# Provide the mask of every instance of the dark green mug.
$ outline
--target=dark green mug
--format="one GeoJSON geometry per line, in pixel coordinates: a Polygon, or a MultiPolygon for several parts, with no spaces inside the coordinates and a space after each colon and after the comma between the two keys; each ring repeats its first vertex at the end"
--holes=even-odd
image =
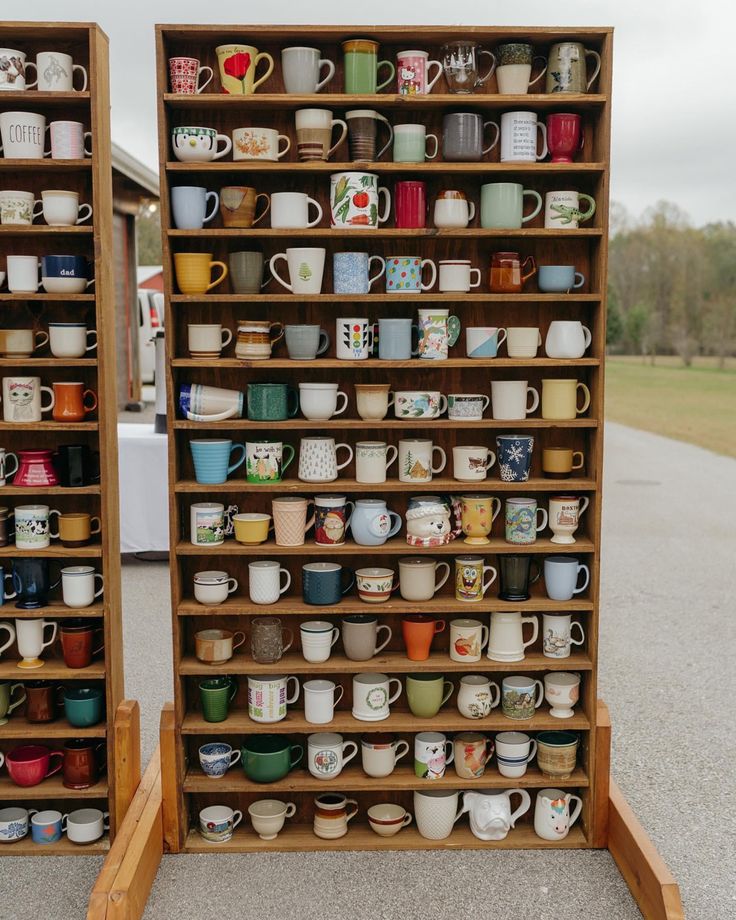
{"type": "Polygon", "coordinates": [[[277,782],[287,776],[290,771],[300,763],[304,753],[302,745],[291,745],[285,736],[273,734],[264,734],[250,737],[244,742],[241,753],[243,767],[246,777],[254,782],[265,783],[277,782]]]}
{"type": "Polygon", "coordinates": [[[288,418],[296,416],[299,409],[299,397],[297,392],[294,388],[283,383],[248,383],[247,388],[247,416],[249,420],[266,421],[282,421],[288,418]]]}
{"type": "Polygon", "coordinates": [[[102,721],[104,710],[104,690],[96,688],[69,687],[64,690],[63,700],[65,715],[69,723],[73,726],[83,728],[90,727],[102,721]]]}
{"type": "Polygon", "coordinates": [[[234,678],[226,676],[202,680],[199,685],[202,714],[205,721],[212,722],[222,722],[227,718],[229,705],[237,693],[238,685],[234,678]]]}

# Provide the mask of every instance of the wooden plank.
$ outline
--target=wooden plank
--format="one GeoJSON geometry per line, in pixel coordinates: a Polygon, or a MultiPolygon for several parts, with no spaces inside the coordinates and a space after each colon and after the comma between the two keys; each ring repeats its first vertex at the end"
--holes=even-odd
{"type": "MultiPolygon", "coordinates": [[[[361,163],[361,168],[386,175],[411,173],[411,175],[436,174],[443,176],[455,174],[479,175],[490,178],[494,174],[518,176],[555,176],[574,178],[581,174],[598,174],[606,168],[602,163],[573,162],[569,163],[523,163],[479,162],[475,163],[447,162],[406,163],[387,161],[361,163]]],[[[354,170],[355,162],[322,161],[304,162],[276,161],[251,161],[188,163],[169,161],[166,165],[167,172],[203,173],[222,171],[225,166],[228,172],[268,173],[330,174],[334,172],[354,170]]]]}
{"type": "Polygon", "coordinates": [[[57,774],[47,778],[38,785],[24,788],[21,794],[18,786],[6,775],[0,776],[0,802],[15,804],[20,798],[34,800],[77,799],[83,798],[92,799],[106,799],[108,794],[108,781],[104,778],[100,779],[97,783],[84,789],[71,789],[64,786],[61,774],[57,774]]]}
{"type": "Polygon", "coordinates": [[[185,818],[183,814],[183,805],[182,788],[178,778],[177,755],[178,743],[173,703],[166,703],[162,709],[160,725],[161,786],[162,790],[162,831],[164,847],[168,852],[177,853],[181,851],[184,841],[185,818]]]}
{"type": "Polygon", "coordinates": [[[603,700],[599,699],[597,705],[595,738],[595,761],[593,774],[594,780],[591,798],[591,826],[588,833],[591,846],[599,848],[606,848],[608,839],[608,828],[611,750],[611,723],[609,710],[603,700]]]}
{"type": "MultiPolygon", "coordinates": [[[[296,479],[287,478],[275,483],[250,483],[243,479],[231,479],[219,484],[202,484],[194,480],[182,479],[174,485],[175,491],[184,493],[195,492],[217,493],[270,492],[281,494],[292,492],[303,492],[314,485],[296,479]]],[[[430,486],[434,491],[459,493],[468,492],[476,493],[483,492],[519,492],[519,483],[490,479],[474,482],[466,482],[444,476],[434,476],[430,486]]],[[[597,490],[597,483],[591,479],[573,478],[563,481],[537,478],[528,480],[524,485],[525,492],[588,492],[597,490]]],[[[329,492],[375,492],[375,485],[358,482],[346,476],[327,483],[320,483],[317,487],[320,493],[329,492]]],[[[427,492],[427,483],[410,483],[388,478],[381,486],[381,492],[416,492],[422,494],[427,492]]]]}
{"type": "Polygon", "coordinates": [[[645,920],[684,920],[685,915],[677,883],[633,812],[615,781],[611,780],[610,786],[608,838],[608,848],[639,907],[645,920]]]}
{"type": "MultiPolygon", "coordinates": [[[[437,429],[437,420],[409,420],[389,418],[378,421],[367,421],[360,419],[346,419],[341,422],[334,418],[327,421],[314,421],[303,419],[289,419],[282,421],[255,421],[248,419],[234,418],[223,421],[206,422],[187,421],[175,419],[171,422],[172,430],[206,431],[211,430],[226,430],[267,431],[276,430],[297,431],[348,430],[367,431],[393,429],[423,431],[437,429]]],[[[595,417],[585,417],[562,422],[536,418],[516,419],[513,424],[503,420],[487,419],[463,422],[455,419],[443,419],[442,430],[493,431],[523,430],[552,429],[560,430],[573,429],[597,429],[600,425],[595,417]]],[[[310,487],[318,487],[324,484],[311,483],[310,487]]]]}
{"type": "MultiPolygon", "coordinates": [[[[540,357],[527,359],[503,358],[484,359],[460,358],[447,359],[447,368],[468,368],[476,371],[489,368],[522,367],[566,367],[570,368],[599,366],[601,362],[596,358],[568,359],[564,360],[540,357]]],[[[325,369],[345,371],[354,370],[375,370],[410,369],[419,373],[426,372],[426,363],[418,360],[369,360],[365,362],[348,362],[335,358],[310,360],[309,370],[325,369]]],[[[190,358],[180,358],[172,360],[172,367],[195,368],[211,368],[214,359],[218,368],[251,369],[264,369],[264,361],[243,360],[236,358],[202,359],[190,358]]],[[[267,366],[269,370],[280,369],[297,369],[297,365],[289,358],[270,358],[267,366]]],[[[299,362],[298,368],[303,369],[303,362],[299,362]]]]}
{"type": "MultiPolygon", "coordinates": [[[[421,300],[417,302],[417,295],[393,293],[377,290],[368,294],[350,294],[350,301],[358,303],[377,303],[381,302],[400,303],[480,303],[523,304],[549,303],[562,304],[597,304],[601,298],[601,294],[572,292],[561,294],[533,293],[507,294],[491,293],[421,292],[421,300]]],[[[250,304],[271,303],[295,304],[297,295],[299,303],[344,304],[346,295],[327,292],[316,294],[305,294],[295,295],[291,293],[246,294],[220,293],[214,291],[207,294],[207,303],[235,303],[245,307],[250,304]]],[[[169,297],[171,302],[201,306],[202,295],[194,295],[175,293],[169,297]]],[[[452,366],[453,358],[447,358],[444,367],[452,366]]],[[[349,362],[341,361],[345,368],[349,362]]]]}
{"type": "Polygon", "coordinates": [[[113,724],[113,757],[112,762],[115,773],[114,792],[115,799],[114,806],[118,821],[122,821],[141,779],[140,716],[140,708],[137,701],[123,700],[117,708],[113,724]]]}

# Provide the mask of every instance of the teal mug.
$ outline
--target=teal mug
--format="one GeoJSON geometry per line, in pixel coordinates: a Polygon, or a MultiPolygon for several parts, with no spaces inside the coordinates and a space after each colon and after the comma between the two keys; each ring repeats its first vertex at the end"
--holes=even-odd
{"type": "Polygon", "coordinates": [[[64,691],[63,700],[65,715],[69,723],[74,727],[85,728],[93,726],[102,720],[104,712],[104,691],[98,688],[68,687],[64,691]]]}
{"type": "Polygon", "coordinates": [[[204,720],[210,722],[222,722],[227,718],[229,705],[236,696],[238,687],[236,680],[228,675],[204,680],[199,683],[201,707],[204,720]]]}
{"type": "Polygon", "coordinates": [[[520,229],[522,225],[533,219],[539,214],[542,207],[542,197],[537,191],[525,189],[520,183],[500,182],[484,184],[481,188],[481,205],[480,209],[481,227],[487,229],[520,229]],[[532,197],[536,202],[535,206],[529,214],[523,215],[523,203],[524,197],[532,197]]]}
{"type": "Polygon", "coordinates": [[[247,388],[247,416],[249,420],[260,421],[283,421],[288,418],[296,416],[299,410],[299,399],[298,392],[292,387],[282,383],[248,383],[247,388]]]}
{"type": "Polygon", "coordinates": [[[299,764],[303,756],[303,746],[290,744],[289,739],[282,735],[272,734],[263,734],[249,737],[243,744],[241,752],[243,768],[247,778],[254,782],[263,783],[269,783],[278,781],[286,777],[291,770],[299,764]]]}

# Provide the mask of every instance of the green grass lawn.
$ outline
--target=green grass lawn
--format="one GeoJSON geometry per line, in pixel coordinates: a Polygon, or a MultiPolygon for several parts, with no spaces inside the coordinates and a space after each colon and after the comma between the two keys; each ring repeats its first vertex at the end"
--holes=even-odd
{"type": "Polygon", "coordinates": [[[633,357],[611,357],[606,361],[606,418],[620,423],[698,445],[716,452],[736,457],[736,362],[731,359],[725,370],[719,370],[712,359],[697,359],[694,366],[686,368],[678,358],[657,358],[655,366],[633,357]]]}

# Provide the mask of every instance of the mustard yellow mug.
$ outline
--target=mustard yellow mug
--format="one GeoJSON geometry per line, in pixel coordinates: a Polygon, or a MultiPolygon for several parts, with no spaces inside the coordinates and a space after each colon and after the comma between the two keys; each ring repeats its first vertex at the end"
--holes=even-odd
{"type": "Polygon", "coordinates": [[[265,82],[273,72],[274,66],[274,59],[269,53],[261,52],[253,46],[241,44],[228,44],[216,47],[221,85],[223,92],[235,95],[246,95],[253,94],[259,85],[265,82]],[[256,80],[255,73],[258,64],[262,59],[268,62],[267,71],[256,80]]]}
{"type": "Polygon", "coordinates": [[[272,519],[270,515],[262,513],[238,513],[233,516],[235,538],[237,542],[248,545],[255,545],[265,542],[273,528],[272,519]]]}
{"type": "Polygon", "coordinates": [[[195,253],[187,252],[174,254],[175,271],[177,284],[181,293],[186,294],[203,294],[220,284],[228,276],[228,268],[223,262],[213,260],[212,253],[195,253]],[[211,280],[212,267],[218,267],[223,271],[215,280],[211,280]]]}
{"type": "Polygon", "coordinates": [[[475,495],[465,495],[460,497],[462,530],[465,535],[465,543],[473,545],[484,545],[490,543],[488,536],[491,531],[493,522],[501,510],[501,501],[497,496],[475,495]]]}
{"type": "Polygon", "coordinates": [[[586,412],[590,405],[591,399],[590,391],[585,384],[574,379],[549,379],[542,379],[542,418],[552,420],[570,420],[586,412]],[[578,390],[583,392],[583,406],[577,407],[577,399],[578,390]]]}

